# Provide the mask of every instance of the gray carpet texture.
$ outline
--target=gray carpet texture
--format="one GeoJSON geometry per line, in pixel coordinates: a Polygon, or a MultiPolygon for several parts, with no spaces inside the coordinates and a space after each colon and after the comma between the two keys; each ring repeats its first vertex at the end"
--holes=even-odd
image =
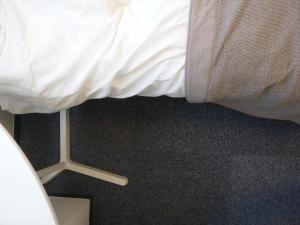
{"type": "MultiPolygon", "coordinates": [[[[51,194],[85,195],[93,197],[93,225],[264,225],[300,225],[300,126],[291,122],[279,121],[255,118],[214,104],[189,104],[183,99],[134,97],[126,99],[105,99],[88,101],[82,105],[71,109],[71,158],[75,161],[129,177],[129,185],[122,187],[70,172],[64,172],[44,187],[51,194]]],[[[49,115],[43,114],[22,115],[20,120],[19,143],[35,168],[39,169],[57,162],[59,158],[59,113],[49,115]]]]}

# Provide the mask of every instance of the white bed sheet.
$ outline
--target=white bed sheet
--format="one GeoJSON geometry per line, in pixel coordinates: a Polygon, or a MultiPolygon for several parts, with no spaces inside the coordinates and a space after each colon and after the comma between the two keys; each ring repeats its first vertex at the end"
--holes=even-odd
{"type": "Polygon", "coordinates": [[[150,96],[167,95],[173,97],[184,97],[184,84],[186,45],[187,40],[190,0],[88,0],[0,0],[0,103],[1,107],[14,113],[43,112],[52,112],[80,104],[88,99],[109,97],[124,98],[135,95],[150,96]]]}

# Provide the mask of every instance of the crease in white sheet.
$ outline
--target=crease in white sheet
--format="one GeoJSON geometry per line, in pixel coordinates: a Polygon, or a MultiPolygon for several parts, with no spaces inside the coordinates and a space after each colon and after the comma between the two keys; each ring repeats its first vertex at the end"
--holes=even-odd
{"type": "Polygon", "coordinates": [[[89,0],[26,0],[26,4],[20,0],[0,0],[0,51],[0,101],[1,107],[15,113],[40,112],[53,112],[79,104],[88,99],[110,97],[123,98],[135,95],[148,96],[154,96],[167,95],[173,97],[184,97],[185,62],[190,0],[89,0]]]}

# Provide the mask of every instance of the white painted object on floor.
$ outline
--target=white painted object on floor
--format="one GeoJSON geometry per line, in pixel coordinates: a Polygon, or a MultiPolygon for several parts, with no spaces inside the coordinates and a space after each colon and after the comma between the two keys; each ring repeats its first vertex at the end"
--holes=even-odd
{"type": "MultiPolygon", "coordinates": [[[[124,186],[128,183],[128,179],[125,177],[102,170],[85,165],[81,164],[75,162],[70,159],[70,140],[69,110],[65,110],[60,113],[60,162],[56,164],[46,168],[38,171],[38,175],[40,178],[43,184],[48,182],[64,170],[68,170],[89,176],[122,186],[124,186]]],[[[14,115],[5,111],[0,110],[0,121],[13,137],[14,129],[14,115]]]]}
{"type": "Polygon", "coordinates": [[[90,204],[90,200],[88,199],[74,198],[54,197],[50,197],[50,200],[55,211],[58,221],[60,225],[89,225],[90,204]]]}
{"type": "Polygon", "coordinates": [[[128,185],[128,178],[106,171],[95,168],[82,164],[72,161],[70,157],[70,127],[69,110],[64,110],[60,112],[60,162],[46,168],[39,170],[37,173],[41,180],[43,184],[48,182],[65,170],[69,170],[77,173],[85,175],[108,182],[122,186],[128,185]]]}
{"type": "Polygon", "coordinates": [[[89,225],[89,219],[90,201],[87,199],[63,198],[55,197],[51,197],[51,203],[35,171],[26,157],[20,148],[4,127],[0,124],[0,194],[0,225],[89,225]]]}
{"type": "Polygon", "coordinates": [[[27,158],[22,151],[2,125],[0,123],[0,179],[1,183],[0,188],[0,225],[58,225],[57,219],[51,204],[45,191],[39,179],[27,158]]]}

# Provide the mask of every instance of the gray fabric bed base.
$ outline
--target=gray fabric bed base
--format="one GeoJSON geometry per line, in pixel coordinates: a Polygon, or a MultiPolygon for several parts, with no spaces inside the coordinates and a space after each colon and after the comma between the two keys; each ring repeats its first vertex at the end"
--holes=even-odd
{"type": "Polygon", "coordinates": [[[300,0],[294,0],[209,0],[192,0],[187,56],[186,81],[186,97],[188,101],[193,103],[206,102],[214,102],[255,116],[300,122],[300,0]],[[204,14],[208,19],[202,20],[204,14]]]}

